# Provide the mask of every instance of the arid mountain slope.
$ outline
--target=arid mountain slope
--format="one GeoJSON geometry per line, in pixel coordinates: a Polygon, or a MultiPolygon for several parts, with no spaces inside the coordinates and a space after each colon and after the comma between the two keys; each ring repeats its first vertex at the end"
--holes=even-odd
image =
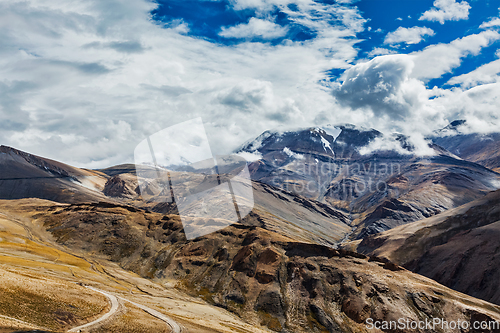
{"type": "MultiPolygon", "coordinates": [[[[135,165],[122,165],[98,171],[90,171],[76,168],[57,162],[39,157],[7,147],[1,146],[0,151],[0,171],[3,176],[0,180],[0,198],[7,199],[34,198],[46,199],[64,203],[84,203],[93,202],[124,203],[131,206],[144,208],[163,213],[177,213],[175,205],[160,203],[152,197],[145,200],[139,196],[138,182],[135,165]]],[[[256,182],[252,184],[256,206],[248,218],[268,230],[278,230],[297,240],[332,245],[344,238],[351,230],[349,217],[344,213],[331,208],[324,204],[286,192],[268,185],[256,182]]],[[[176,177],[178,185],[175,191],[184,191],[192,184],[196,186],[210,180],[211,176],[197,173],[188,173],[172,172],[172,176],[176,177]]]]}
{"type": "MultiPolygon", "coordinates": [[[[244,219],[250,224],[272,231],[276,231],[298,241],[311,242],[327,245],[334,245],[346,236],[351,230],[349,215],[324,203],[311,199],[256,181],[252,181],[251,186],[254,206],[250,214],[244,219]]],[[[113,175],[105,185],[104,193],[117,198],[122,198],[120,202],[165,214],[178,214],[176,205],[172,203],[162,202],[155,197],[145,200],[138,195],[138,182],[134,173],[136,169],[124,166],[102,170],[113,175]]],[[[171,177],[176,180],[177,185],[173,185],[172,190],[177,193],[188,193],[201,184],[212,183],[215,176],[189,172],[170,172],[171,177]]],[[[210,204],[216,205],[217,201],[210,204]]]]}
{"type": "Polygon", "coordinates": [[[0,265],[0,332],[46,332],[50,333],[63,332],[99,319],[110,313],[108,319],[81,330],[82,332],[101,333],[116,333],[171,332],[170,326],[158,317],[164,315],[169,317],[181,326],[182,332],[211,333],[230,333],[235,331],[245,333],[265,333],[259,327],[248,324],[222,308],[212,306],[198,297],[195,298],[170,287],[165,287],[120,268],[115,264],[103,259],[101,253],[95,257],[88,253],[73,253],[68,249],[54,243],[51,235],[31,222],[37,222],[30,217],[55,207],[65,207],[50,201],[34,199],[0,201],[0,265]],[[119,307],[113,313],[111,303],[102,292],[115,297],[119,307]],[[85,287],[91,285],[94,289],[85,287]]]}
{"type": "MultiPolygon", "coordinates": [[[[378,320],[395,320],[402,318],[413,320],[435,317],[457,320],[475,321],[481,318],[500,320],[500,308],[453,291],[425,278],[404,270],[395,265],[349,252],[335,250],[324,246],[297,242],[273,232],[257,227],[237,224],[190,242],[185,240],[178,216],[144,212],[127,207],[98,204],[34,206],[25,205],[16,209],[38,226],[44,226],[60,244],[82,253],[95,253],[115,261],[124,267],[167,286],[175,285],[193,296],[199,296],[210,303],[229,310],[257,328],[262,326],[272,331],[285,332],[368,332],[364,323],[367,318],[378,320]]],[[[3,210],[13,209],[4,205],[3,210]]]]}
{"type": "Polygon", "coordinates": [[[94,293],[66,279],[65,275],[71,275],[70,271],[79,274],[90,271],[90,264],[80,258],[74,257],[56,249],[37,242],[30,229],[17,220],[0,212],[0,332],[10,332],[20,329],[38,329],[48,331],[60,331],[93,319],[109,308],[105,297],[94,293]]]}
{"type": "Polygon", "coordinates": [[[105,196],[101,192],[106,181],[106,176],[98,172],[80,169],[58,162],[33,155],[5,146],[0,146],[0,199],[4,199],[39,198],[68,203],[73,202],[105,200],[105,196]]]}
{"type": "MultiPolygon", "coordinates": [[[[365,319],[383,320],[439,318],[470,321],[500,319],[500,308],[444,287],[429,279],[412,273],[386,260],[328,247],[348,236],[352,228],[350,215],[318,201],[259,182],[247,184],[252,189],[255,207],[242,221],[191,241],[187,241],[175,203],[161,202],[154,194],[144,199],[137,195],[137,181],[130,166],[119,166],[95,175],[106,181],[101,190],[108,194],[82,186],[76,170],[20,152],[7,149],[2,157],[7,171],[37,172],[64,175],[62,188],[49,177],[50,193],[60,201],[73,181],[75,194],[67,204],[32,199],[0,201],[0,211],[7,220],[16,224],[25,235],[13,242],[9,235],[0,237],[0,245],[11,263],[20,266],[11,257],[20,257],[25,268],[25,259],[51,265],[65,263],[65,255],[75,255],[88,266],[78,271],[73,264],[64,264],[64,275],[59,267],[54,276],[74,282],[84,280],[93,286],[106,285],[114,293],[119,292],[102,281],[109,278],[126,289],[140,290],[140,296],[151,295],[146,304],[162,304],[173,286],[182,290],[185,305],[196,307],[197,296],[205,309],[225,309],[215,313],[216,318],[226,318],[226,310],[238,316],[229,327],[222,324],[211,330],[209,318],[200,318],[200,313],[193,316],[175,306],[169,307],[168,314],[177,313],[186,325],[201,324],[206,332],[233,330],[236,321],[239,331],[316,332],[366,332],[365,319]],[[134,286],[132,277],[124,269],[154,281],[134,286]],[[89,278],[95,273],[102,276],[89,278]]],[[[423,216],[430,216],[470,201],[496,186],[497,174],[479,165],[458,159],[444,151],[440,155],[429,158],[405,158],[406,163],[396,175],[387,175],[387,189],[357,196],[350,207],[358,227],[352,236],[363,237],[363,232],[385,219],[380,226],[391,226],[388,221],[406,223],[423,216]]],[[[487,210],[496,199],[494,195],[472,205],[463,213],[458,209],[444,219],[439,215],[433,216],[435,237],[422,243],[425,228],[415,229],[416,244],[403,240],[403,255],[423,252],[405,262],[396,260],[415,270],[444,281],[450,286],[480,296],[487,293],[496,297],[490,282],[498,277],[492,267],[498,267],[497,248],[493,247],[498,210],[487,210]],[[479,262],[478,254],[485,253],[489,261],[483,260],[480,269],[473,270],[469,257],[479,262]],[[447,271],[424,271],[442,262],[447,271]],[[466,215],[482,204],[472,215],[473,221],[455,214],[466,215]],[[460,261],[454,261],[454,254],[463,250],[460,261]],[[449,248],[435,248],[451,244],[449,248]]],[[[230,175],[208,175],[173,171],[173,192],[188,195],[191,191],[225,181],[230,175]]],[[[126,315],[95,330],[123,332],[126,315]]],[[[229,221],[196,216],[205,225],[228,225],[229,221]]],[[[367,236],[359,246],[374,249],[379,245],[375,236],[367,236]]],[[[389,160],[395,155],[373,154],[364,163],[374,163],[383,157],[389,160]]],[[[71,327],[91,317],[77,313],[71,327]]],[[[224,206],[213,200],[213,209],[224,206]]],[[[65,323],[55,329],[64,329],[71,324],[65,323]]],[[[321,140],[321,148],[329,147],[321,140]]],[[[362,176],[370,177],[370,170],[362,176]]]]}
{"type": "Polygon", "coordinates": [[[360,243],[351,245],[355,250],[368,254],[386,257],[395,262],[408,268],[417,273],[424,275],[452,288],[476,297],[500,304],[500,293],[497,288],[500,275],[498,268],[500,264],[500,190],[487,195],[483,198],[443,214],[404,226],[399,227],[377,235],[373,235],[363,239],[360,243]]]}

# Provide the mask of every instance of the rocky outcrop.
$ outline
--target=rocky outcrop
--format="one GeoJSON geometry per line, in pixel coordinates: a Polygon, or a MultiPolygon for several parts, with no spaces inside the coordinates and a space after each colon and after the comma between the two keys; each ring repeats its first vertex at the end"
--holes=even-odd
{"type": "Polygon", "coordinates": [[[132,175],[126,174],[112,176],[106,183],[104,187],[103,192],[106,196],[132,199],[138,196],[137,190],[138,184],[136,177],[132,175]]]}

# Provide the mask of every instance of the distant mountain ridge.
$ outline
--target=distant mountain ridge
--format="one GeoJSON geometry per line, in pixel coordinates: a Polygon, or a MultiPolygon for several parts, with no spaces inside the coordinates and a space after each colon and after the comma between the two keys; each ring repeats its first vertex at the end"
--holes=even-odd
{"type": "Polygon", "coordinates": [[[263,133],[254,140],[246,143],[240,148],[236,150],[236,153],[241,152],[258,153],[265,155],[274,152],[283,152],[287,148],[294,153],[303,153],[315,155],[319,157],[326,157],[347,158],[358,153],[357,149],[368,145],[370,141],[383,135],[379,131],[372,129],[357,128],[356,126],[348,124],[336,126],[329,125],[321,127],[315,127],[300,129],[293,131],[267,131],[263,133]]]}
{"type": "MultiPolygon", "coordinates": [[[[487,165],[482,165],[456,154],[461,152],[455,150],[451,152],[445,148],[449,147],[444,140],[450,136],[429,138],[429,147],[434,152],[434,156],[418,156],[413,153],[415,148],[406,136],[398,133],[384,139],[392,144],[387,148],[375,150],[366,148],[375,140],[383,138],[383,134],[373,129],[358,128],[352,125],[303,128],[293,131],[267,131],[241,147],[235,152],[253,154],[260,158],[249,165],[252,178],[260,181],[309,198],[330,204],[351,214],[357,227],[352,236],[359,238],[431,216],[481,197],[490,191],[500,188],[500,175],[489,169],[487,165]]],[[[444,130],[448,134],[465,123],[462,121],[454,121],[444,130]]],[[[497,146],[493,145],[489,148],[494,150],[497,146]]]]}
{"type": "Polygon", "coordinates": [[[39,198],[68,203],[77,202],[84,200],[89,201],[95,201],[104,200],[106,197],[100,192],[104,186],[106,179],[103,175],[95,171],[76,168],[63,163],[47,159],[6,146],[0,146],[0,199],[39,198]]]}
{"type": "Polygon", "coordinates": [[[460,128],[466,125],[466,120],[458,120],[453,122],[430,138],[435,143],[446,149],[452,153],[466,160],[477,163],[500,173],[500,133],[491,133],[487,134],[473,133],[463,133],[460,128]]]}
{"type": "MultiPolygon", "coordinates": [[[[0,149],[0,199],[9,199],[38,198],[63,203],[81,204],[86,203],[99,203],[132,206],[143,210],[164,213],[178,214],[175,203],[171,204],[140,197],[135,165],[121,165],[98,171],[81,169],[14,149],[3,145],[0,149]]],[[[293,194],[259,182],[252,183],[255,200],[255,208],[244,222],[281,233],[297,240],[333,246],[348,234],[351,229],[350,220],[346,214],[319,202],[293,194]]],[[[186,173],[186,178],[182,172],[171,171],[171,175],[179,178],[178,191],[185,191],[187,187],[202,183],[212,176],[196,173],[186,173]]]]}
{"type": "MultiPolygon", "coordinates": [[[[458,130],[466,123],[462,121],[454,121],[442,131],[447,135],[440,137],[437,132],[428,146],[434,151],[434,156],[418,156],[413,154],[413,146],[406,136],[397,133],[387,139],[398,149],[382,148],[367,153],[365,148],[383,137],[382,133],[374,129],[360,128],[349,124],[305,128],[294,131],[267,131],[238,149],[236,154],[252,154],[260,158],[248,164],[252,179],[282,190],[306,200],[328,205],[349,217],[349,223],[342,222],[343,228],[349,224],[352,229],[349,237],[360,239],[368,235],[385,231],[397,226],[432,216],[479,198],[492,191],[500,188],[500,174],[494,172],[500,153],[500,134],[481,135],[477,134],[461,135],[458,130]]],[[[137,205],[146,204],[135,200],[140,197],[134,165],[117,166],[98,171],[80,169],[20,151],[3,145],[0,149],[0,198],[6,199],[35,197],[63,202],[129,201],[137,205]]],[[[264,187],[258,186],[253,190],[263,191],[264,187]]],[[[193,172],[189,168],[181,171],[193,172]]],[[[326,243],[332,244],[329,238],[326,243]]]]}

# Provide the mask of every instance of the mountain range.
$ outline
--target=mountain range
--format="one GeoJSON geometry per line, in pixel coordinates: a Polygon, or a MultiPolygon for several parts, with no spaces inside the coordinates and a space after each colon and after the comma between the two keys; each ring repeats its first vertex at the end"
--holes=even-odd
{"type": "MultiPolygon", "coordinates": [[[[447,136],[429,138],[429,148],[433,150],[431,155],[421,156],[415,155],[411,144],[405,136],[396,134],[387,139],[392,143],[392,149],[366,151],[372,141],[384,136],[376,130],[357,128],[351,125],[342,125],[336,127],[312,128],[289,132],[265,132],[255,140],[244,145],[238,152],[253,154],[261,157],[249,166],[252,178],[297,194],[327,203],[350,214],[355,229],[352,236],[359,238],[431,216],[479,198],[500,187],[500,175],[494,170],[500,166],[500,161],[493,158],[481,160],[479,156],[497,156],[499,149],[499,137],[496,133],[488,136],[452,134],[447,130],[447,136]],[[448,150],[462,150],[461,158],[448,150]],[[484,140],[489,146],[477,149],[484,140]],[[462,148],[455,148],[459,141],[462,148]]],[[[449,125],[456,131],[456,122],[449,125]]]]}
{"type": "MultiPolygon", "coordinates": [[[[366,319],[382,321],[443,318],[468,322],[500,321],[500,297],[497,290],[499,257],[498,230],[500,214],[499,134],[462,134],[460,120],[427,139],[432,155],[418,156],[408,137],[398,134],[387,137],[375,130],[346,125],[317,127],[284,132],[268,131],[239,148],[234,154],[253,159],[248,165],[255,208],[237,224],[199,217],[207,225],[222,225],[216,231],[191,240],[186,239],[185,228],[176,203],[163,200],[160,191],[141,192],[140,185],[156,186],[130,163],[99,170],[81,169],[4,146],[0,147],[0,268],[0,331],[169,332],[373,332],[366,327],[366,319]],[[383,149],[373,149],[373,143],[383,139],[390,143],[383,149]]],[[[218,177],[205,170],[176,169],[168,172],[173,192],[182,193],[231,177],[223,169],[218,177]]],[[[224,202],[210,201],[216,208],[224,202]]],[[[431,332],[427,328],[415,332],[431,332]]]]}

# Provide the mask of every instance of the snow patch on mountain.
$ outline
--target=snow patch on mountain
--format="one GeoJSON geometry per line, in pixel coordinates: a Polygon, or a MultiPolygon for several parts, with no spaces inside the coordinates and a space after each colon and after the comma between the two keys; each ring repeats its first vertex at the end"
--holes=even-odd
{"type": "Polygon", "coordinates": [[[327,148],[329,149],[333,156],[334,155],[335,155],[334,151],[333,151],[329,142],[322,136],[321,135],[321,140],[323,144],[323,148],[325,149],[325,152],[327,152],[327,148]]]}
{"type": "Polygon", "coordinates": [[[283,152],[287,155],[292,158],[299,159],[304,159],[304,155],[296,153],[292,151],[287,147],[286,146],[283,150],[283,152]]]}
{"type": "Polygon", "coordinates": [[[271,131],[269,130],[264,132],[256,138],[248,141],[241,146],[244,147],[239,150],[244,149],[248,151],[255,152],[262,147],[264,141],[272,136],[275,136],[279,138],[279,136],[283,134],[282,133],[277,131],[271,131]]]}
{"type": "Polygon", "coordinates": [[[258,151],[257,150],[253,152],[248,152],[242,151],[235,154],[243,158],[248,162],[253,162],[262,159],[262,154],[258,151]]]}
{"type": "Polygon", "coordinates": [[[333,142],[335,142],[338,137],[342,132],[342,129],[334,126],[328,125],[325,126],[321,128],[327,133],[325,134],[327,134],[333,137],[333,142]]]}

